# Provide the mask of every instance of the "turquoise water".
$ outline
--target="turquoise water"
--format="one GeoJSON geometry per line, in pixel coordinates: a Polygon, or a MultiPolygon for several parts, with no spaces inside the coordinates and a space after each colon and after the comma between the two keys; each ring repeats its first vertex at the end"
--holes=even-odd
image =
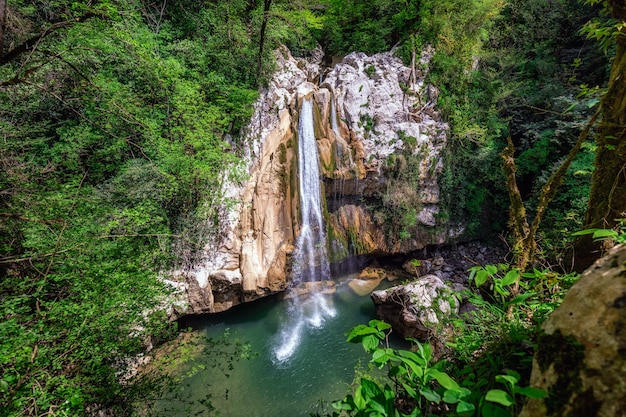
{"type": "MultiPolygon", "coordinates": [[[[369,359],[360,345],[347,343],[345,334],[350,328],[375,318],[375,310],[369,296],[358,296],[347,285],[348,276],[338,280],[336,293],[316,296],[324,298],[313,303],[309,297],[295,300],[265,300],[241,306],[221,315],[206,317],[193,325],[210,337],[218,337],[228,329],[232,337],[250,343],[253,353],[259,353],[254,359],[236,362],[231,370],[227,370],[228,377],[212,368],[201,371],[187,381],[189,393],[195,402],[208,397],[215,410],[201,415],[217,415],[227,417],[294,417],[307,416],[318,409],[320,402],[330,402],[341,398],[346,394],[353,379],[355,366],[361,361],[365,367],[369,359]],[[320,307],[324,311],[318,315],[320,307]]],[[[192,415],[201,408],[196,405],[187,410],[177,406],[174,415],[192,415]]]]}

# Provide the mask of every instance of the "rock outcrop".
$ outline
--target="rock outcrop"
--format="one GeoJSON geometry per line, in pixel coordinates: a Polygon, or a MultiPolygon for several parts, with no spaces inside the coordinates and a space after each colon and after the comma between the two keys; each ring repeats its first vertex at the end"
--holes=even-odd
{"type": "Polygon", "coordinates": [[[393,287],[386,290],[375,291],[370,295],[376,307],[378,317],[392,325],[393,329],[405,338],[414,338],[423,342],[428,341],[442,323],[443,319],[450,314],[458,312],[459,303],[454,295],[454,291],[434,275],[426,275],[418,280],[407,284],[393,287]]]}
{"type": "Polygon", "coordinates": [[[620,245],[612,250],[610,254],[585,271],[579,280],[567,293],[560,307],[555,310],[544,324],[534,359],[530,385],[546,390],[550,396],[539,400],[529,400],[520,415],[527,417],[557,416],[568,417],[582,416],[613,417],[626,416],[626,246],[620,245]]]}
{"type": "Polygon", "coordinates": [[[244,162],[249,178],[241,184],[229,184],[224,191],[233,205],[221,224],[222,229],[216,242],[209,243],[198,262],[179,274],[179,282],[183,281],[187,302],[175,312],[179,315],[223,311],[237,304],[285,290],[289,286],[291,254],[300,229],[297,147],[298,118],[300,103],[304,97],[313,97],[313,116],[326,202],[324,207],[331,261],[337,261],[356,254],[388,254],[413,250],[444,242],[460,230],[441,220],[437,179],[442,167],[440,154],[446,142],[447,125],[440,121],[434,107],[435,89],[424,84],[422,70],[426,69],[432,51],[427,49],[423,55],[420,70],[408,68],[390,53],[368,56],[361,53],[350,54],[332,68],[324,68],[320,50],[309,60],[293,58],[285,47],[276,52],[279,69],[257,103],[245,139],[244,162]],[[400,203],[411,206],[410,221],[402,221],[401,228],[388,228],[396,220],[385,213],[386,208],[400,203]],[[399,172],[411,165],[412,183],[393,176],[391,166],[399,172]]]}

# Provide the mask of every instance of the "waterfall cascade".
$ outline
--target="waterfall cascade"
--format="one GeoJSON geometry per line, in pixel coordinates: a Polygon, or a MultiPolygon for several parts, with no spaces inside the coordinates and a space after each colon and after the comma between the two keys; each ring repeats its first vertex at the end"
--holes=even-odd
{"type": "Polygon", "coordinates": [[[320,184],[320,175],[318,151],[314,131],[312,103],[310,99],[304,99],[301,106],[298,133],[298,156],[300,192],[300,203],[302,218],[300,234],[297,239],[294,263],[294,282],[324,281],[330,279],[330,270],[326,247],[326,241],[322,211],[322,196],[320,184]]]}
{"type": "Polygon", "coordinates": [[[326,296],[322,293],[324,282],[330,279],[330,269],[326,246],[326,240],[322,210],[322,194],[320,184],[319,156],[314,132],[313,107],[311,100],[305,98],[302,102],[300,112],[298,134],[298,152],[300,204],[302,217],[300,234],[297,239],[294,257],[294,285],[306,282],[321,281],[323,285],[314,287],[314,292],[292,298],[289,308],[289,317],[281,330],[274,352],[276,362],[281,363],[287,361],[296,351],[305,328],[320,328],[326,318],[335,317],[336,311],[328,302],[326,296]]]}

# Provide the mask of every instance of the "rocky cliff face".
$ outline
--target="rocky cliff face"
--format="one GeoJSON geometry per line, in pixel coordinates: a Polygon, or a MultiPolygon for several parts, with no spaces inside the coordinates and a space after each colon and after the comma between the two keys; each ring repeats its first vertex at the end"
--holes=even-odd
{"type": "Polygon", "coordinates": [[[284,290],[289,285],[290,255],[300,227],[297,158],[298,110],[303,97],[312,97],[314,104],[314,123],[326,198],[325,209],[331,257],[334,261],[356,254],[403,252],[445,242],[452,228],[441,220],[437,177],[442,168],[440,154],[446,142],[447,125],[440,121],[435,111],[436,89],[423,83],[423,77],[432,51],[426,50],[420,63],[420,69],[409,69],[390,53],[367,56],[361,53],[350,54],[332,68],[322,67],[322,54],[317,51],[310,60],[294,59],[287,49],[277,51],[278,71],[256,105],[254,116],[248,128],[245,161],[250,178],[243,184],[229,186],[227,193],[236,203],[223,225],[221,241],[208,245],[201,263],[180,274],[187,300],[177,314],[192,314],[223,311],[235,305],[284,290]],[[409,213],[400,219],[395,218],[399,213],[409,213]]]}

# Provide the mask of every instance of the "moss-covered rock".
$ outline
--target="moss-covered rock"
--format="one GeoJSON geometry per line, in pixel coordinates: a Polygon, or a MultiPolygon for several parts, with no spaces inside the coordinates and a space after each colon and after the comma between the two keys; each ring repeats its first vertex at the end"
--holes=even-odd
{"type": "Polygon", "coordinates": [[[531,383],[533,387],[545,389],[549,394],[548,398],[528,401],[520,416],[529,417],[558,416],[576,417],[580,416],[617,417],[626,416],[626,246],[620,245],[612,250],[610,254],[585,271],[580,279],[567,294],[562,304],[546,322],[538,342],[538,348],[534,359],[531,383]]]}

